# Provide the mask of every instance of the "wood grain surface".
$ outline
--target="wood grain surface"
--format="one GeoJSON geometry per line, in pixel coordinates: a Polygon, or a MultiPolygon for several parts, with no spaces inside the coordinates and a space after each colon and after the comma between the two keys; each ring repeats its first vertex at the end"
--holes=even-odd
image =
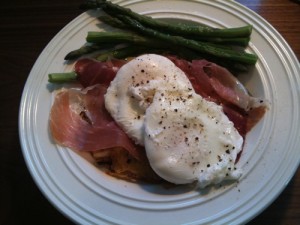
{"type": "MultiPolygon", "coordinates": [[[[0,117],[0,202],[0,225],[35,224],[61,224],[65,225],[73,223],[53,206],[39,190],[33,180],[25,164],[21,150],[18,133],[18,116],[20,100],[24,85],[32,67],[37,58],[49,41],[69,22],[81,13],[78,7],[82,0],[65,1],[57,0],[30,0],[24,1],[16,0],[14,1],[2,1],[0,8],[0,78],[0,100],[1,104],[0,117]]],[[[255,0],[251,1],[243,0],[237,1],[256,12],[277,29],[294,51],[299,61],[300,57],[300,5],[297,1],[285,0],[255,0]]],[[[299,168],[292,180],[276,200],[259,215],[249,223],[250,225],[279,224],[295,225],[300,224],[300,172],[299,168]]]]}

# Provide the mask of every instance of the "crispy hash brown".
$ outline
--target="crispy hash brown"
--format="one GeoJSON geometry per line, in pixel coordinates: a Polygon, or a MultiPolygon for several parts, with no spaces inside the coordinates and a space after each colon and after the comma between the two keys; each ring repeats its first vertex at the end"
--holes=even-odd
{"type": "Polygon", "coordinates": [[[133,182],[138,182],[143,181],[151,183],[155,183],[162,182],[162,180],[152,169],[149,164],[147,160],[140,161],[131,156],[125,149],[118,147],[119,148],[106,149],[92,153],[92,157],[96,160],[98,166],[105,169],[106,173],[117,178],[133,182]]]}

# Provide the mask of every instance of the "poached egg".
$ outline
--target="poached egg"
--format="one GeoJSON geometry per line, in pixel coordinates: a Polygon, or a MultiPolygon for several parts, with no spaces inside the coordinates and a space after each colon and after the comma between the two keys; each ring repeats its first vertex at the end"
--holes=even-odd
{"type": "Polygon", "coordinates": [[[118,124],[136,143],[144,147],[152,169],[162,178],[172,183],[179,184],[185,184],[197,181],[201,189],[211,184],[216,184],[228,179],[238,179],[241,175],[241,170],[235,168],[235,161],[238,154],[242,149],[243,139],[227,116],[223,113],[222,107],[213,102],[207,101],[195,92],[191,83],[183,71],[167,58],[156,54],[146,54],[132,60],[120,68],[116,76],[110,85],[105,96],[105,107],[118,124]]]}

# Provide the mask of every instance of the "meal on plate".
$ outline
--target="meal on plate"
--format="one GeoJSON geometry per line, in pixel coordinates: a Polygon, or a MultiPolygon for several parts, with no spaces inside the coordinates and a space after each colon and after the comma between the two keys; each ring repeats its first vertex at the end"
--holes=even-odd
{"type": "Polygon", "coordinates": [[[131,181],[142,181],[162,183],[185,184],[196,183],[201,188],[227,180],[238,180],[243,171],[236,164],[242,152],[246,135],[261,119],[267,109],[266,100],[252,96],[233,74],[255,64],[257,56],[232,46],[248,44],[252,26],[236,28],[212,28],[204,25],[186,24],[174,25],[137,14],[127,9],[103,0],[85,2],[83,8],[101,10],[100,19],[104,22],[122,29],[114,32],[88,32],[87,44],[71,52],[66,56],[66,60],[76,60],[73,72],[49,74],[49,82],[55,83],[74,82],[80,84],[80,88],[64,88],[57,90],[54,102],[50,114],[50,128],[51,134],[56,143],[79,152],[89,152],[99,167],[112,176],[131,181]]]}

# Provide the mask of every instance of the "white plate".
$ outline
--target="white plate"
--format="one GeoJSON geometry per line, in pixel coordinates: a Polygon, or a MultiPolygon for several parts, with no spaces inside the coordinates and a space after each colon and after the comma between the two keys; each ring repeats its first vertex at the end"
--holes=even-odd
{"type": "MultiPolygon", "coordinates": [[[[239,77],[253,94],[270,100],[271,108],[263,119],[247,137],[245,147],[239,165],[244,169],[244,174],[239,182],[199,191],[187,188],[166,189],[155,185],[134,184],[109,177],[97,169],[82,157],[70,150],[59,147],[52,142],[48,127],[49,112],[53,99],[52,86],[47,83],[47,74],[51,72],[71,71],[72,65],[65,64],[63,58],[70,51],[84,44],[87,31],[99,29],[99,21],[87,13],[80,15],[57,34],[40,55],[29,76],[22,97],[19,120],[20,138],[25,159],[32,175],[40,189],[57,208],[74,221],[81,224],[205,224],[245,223],[257,215],[275,199],[285,187],[298,167],[300,158],[299,149],[300,144],[299,105],[300,70],[298,61],[286,42],[266,21],[250,10],[232,1],[169,1],[145,1],[133,0],[117,2],[123,6],[129,7],[140,13],[158,18],[189,20],[203,23],[217,27],[234,27],[252,23],[254,30],[248,52],[254,52],[260,57],[255,69],[239,77]]],[[[108,27],[100,23],[100,29],[108,29],[108,27]]]]}

